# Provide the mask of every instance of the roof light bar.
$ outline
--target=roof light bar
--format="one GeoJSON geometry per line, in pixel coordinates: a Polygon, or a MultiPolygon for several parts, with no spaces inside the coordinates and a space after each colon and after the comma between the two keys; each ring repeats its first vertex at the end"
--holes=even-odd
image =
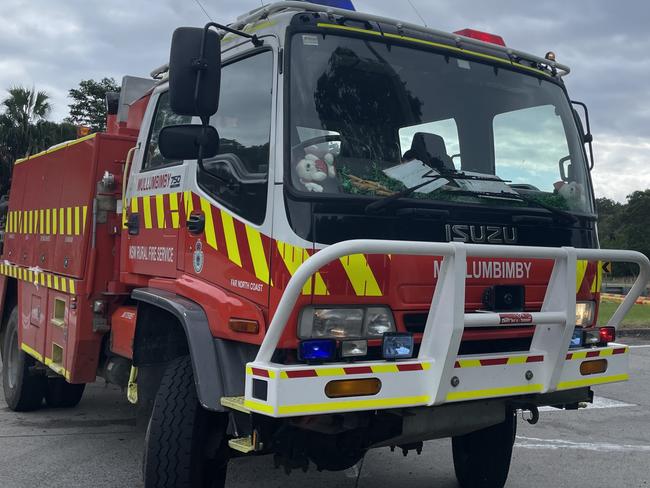
{"type": "Polygon", "coordinates": [[[504,39],[498,35],[480,31],[472,29],[466,28],[453,33],[463,36],[489,43],[502,46],[506,46],[504,39]]]}
{"type": "Polygon", "coordinates": [[[337,8],[354,11],[356,10],[351,0],[308,0],[310,3],[327,6],[337,8]]]}

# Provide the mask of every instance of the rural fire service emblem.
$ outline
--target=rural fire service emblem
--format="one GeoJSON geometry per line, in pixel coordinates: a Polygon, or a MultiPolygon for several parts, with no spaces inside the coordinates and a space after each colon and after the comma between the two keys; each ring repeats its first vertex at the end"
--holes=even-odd
{"type": "Polygon", "coordinates": [[[202,243],[199,239],[195,245],[195,250],[193,254],[193,266],[196,273],[201,273],[203,268],[204,262],[204,255],[202,247],[202,243]]]}

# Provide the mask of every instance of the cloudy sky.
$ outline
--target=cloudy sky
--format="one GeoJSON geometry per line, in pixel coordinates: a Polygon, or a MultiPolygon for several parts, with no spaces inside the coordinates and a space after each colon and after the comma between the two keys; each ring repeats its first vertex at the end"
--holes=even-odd
{"type": "MultiPolygon", "coordinates": [[[[629,192],[650,187],[650,8],[650,2],[625,0],[546,0],[538,2],[515,0],[410,0],[420,13],[421,19],[406,0],[354,0],[357,9],[418,23],[423,19],[430,27],[450,31],[471,27],[500,34],[514,48],[542,55],[549,50],[556,51],[559,60],[573,69],[566,81],[573,98],[588,103],[591,113],[592,131],[595,137],[596,167],[593,174],[597,194],[623,201],[629,192]]],[[[50,93],[54,107],[51,119],[61,119],[67,115],[67,91],[82,79],[111,76],[119,80],[123,74],[147,76],[151,69],[166,62],[171,34],[176,25],[201,25],[208,19],[197,3],[201,2],[213,20],[226,23],[242,13],[260,5],[260,0],[0,0],[0,90],[19,84],[36,87],[50,93]]]]}

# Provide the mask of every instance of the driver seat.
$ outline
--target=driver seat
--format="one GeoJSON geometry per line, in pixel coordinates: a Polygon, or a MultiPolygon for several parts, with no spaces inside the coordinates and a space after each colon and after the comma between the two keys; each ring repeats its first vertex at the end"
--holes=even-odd
{"type": "Polygon", "coordinates": [[[420,160],[429,166],[435,169],[439,169],[456,170],[451,158],[447,153],[446,146],[443,138],[436,134],[419,132],[414,135],[410,151],[420,160]]]}

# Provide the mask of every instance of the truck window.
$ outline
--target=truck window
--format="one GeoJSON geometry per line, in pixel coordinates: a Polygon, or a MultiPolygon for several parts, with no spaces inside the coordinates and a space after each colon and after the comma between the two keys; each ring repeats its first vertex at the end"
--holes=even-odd
{"type": "Polygon", "coordinates": [[[217,130],[220,136],[220,154],[213,158],[203,161],[207,171],[198,173],[199,186],[215,199],[242,217],[254,223],[262,223],[266,212],[267,186],[269,162],[273,76],[273,56],[271,51],[266,51],[225,65],[222,70],[220,102],[218,112],[212,117],[210,122],[217,130]]]}
{"type": "Polygon", "coordinates": [[[411,126],[405,127],[399,129],[399,135],[402,158],[402,162],[407,162],[418,157],[417,153],[418,144],[424,141],[437,139],[441,145],[441,149],[452,158],[456,170],[461,168],[458,130],[455,119],[445,119],[411,126]]]}
{"type": "MultiPolygon", "coordinates": [[[[570,154],[562,121],[552,105],[534,106],[495,115],[493,122],[495,161],[496,171],[501,177],[515,185],[533,185],[541,191],[553,191],[553,184],[561,178],[559,161],[570,154]]],[[[570,167],[570,160],[566,160],[566,167],[570,167]]]]}
{"type": "Polygon", "coordinates": [[[181,163],[183,161],[169,160],[164,158],[160,152],[158,143],[160,131],[167,126],[191,123],[191,117],[183,116],[176,114],[171,110],[168,92],[164,92],[159,97],[150,131],[147,147],[143,160],[142,171],[156,169],[163,166],[168,166],[181,163]]]}

